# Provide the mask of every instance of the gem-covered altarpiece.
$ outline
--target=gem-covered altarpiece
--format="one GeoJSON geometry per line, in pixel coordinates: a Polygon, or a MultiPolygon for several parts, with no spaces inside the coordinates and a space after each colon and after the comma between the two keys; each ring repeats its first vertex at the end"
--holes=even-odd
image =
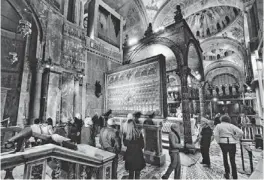
{"type": "Polygon", "coordinates": [[[127,113],[132,113],[136,111],[140,111],[143,115],[149,112],[155,112],[156,116],[163,118],[167,116],[167,108],[166,85],[166,80],[165,57],[162,55],[158,55],[135,63],[123,66],[111,71],[106,73],[105,87],[106,87],[105,109],[112,109],[114,115],[121,116],[129,114],[127,113]]]}

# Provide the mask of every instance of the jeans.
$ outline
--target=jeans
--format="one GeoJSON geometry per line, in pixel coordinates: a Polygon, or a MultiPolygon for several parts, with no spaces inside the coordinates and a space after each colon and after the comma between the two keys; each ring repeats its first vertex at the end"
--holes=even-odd
{"type": "Polygon", "coordinates": [[[129,169],[129,179],[140,179],[140,171],[130,171],[129,169]]]}
{"type": "Polygon", "coordinates": [[[174,179],[180,179],[181,177],[181,165],[180,156],[179,152],[170,152],[169,154],[170,156],[171,162],[166,172],[162,177],[164,179],[168,179],[173,170],[174,170],[174,179]]]}
{"type": "Polygon", "coordinates": [[[118,156],[117,154],[113,160],[112,165],[112,179],[117,179],[117,175],[118,161],[118,156]]]}
{"type": "Polygon", "coordinates": [[[237,179],[237,170],[235,160],[236,148],[236,144],[227,144],[221,143],[219,144],[222,151],[223,157],[224,166],[226,175],[229,175],[230,173],[230,168],[228,162],[227,154],[229,153],[229,157],[231,165],[233,179],[237,179]]]}

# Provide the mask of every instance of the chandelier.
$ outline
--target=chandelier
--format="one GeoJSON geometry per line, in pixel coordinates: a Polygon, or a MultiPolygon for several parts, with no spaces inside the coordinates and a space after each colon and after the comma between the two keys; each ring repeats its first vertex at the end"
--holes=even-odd
{"type": "Polygon", "coordinates": [[[19,19],[19,24],[17,28],[17,32],[23,35],[23,37],[27,37],[26,36],[31,34],[32,33],[31,26],[32,28],[32,24],[29,22],[23,19],[21,19],[20,21],[19,19]]]}

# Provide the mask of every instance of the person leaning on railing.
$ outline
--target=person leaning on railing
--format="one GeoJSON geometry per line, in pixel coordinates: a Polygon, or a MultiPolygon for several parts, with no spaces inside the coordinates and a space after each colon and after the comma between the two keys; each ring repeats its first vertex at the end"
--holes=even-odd
{"type": "Polygon", "coordinates": [[[39,140],[40,144],[46,144],[50,143],[63,146],[64,147],[71,149],[77,150],[77,146],[70,142],[70,139],[64,137],[57,134],[47,135],[42,133],[40,127],[38,130],[37,126],[34,125],[34,126],[24,128],[24,129],[14,136],[8,140],[5,144],[6,148],[11,148],[16,146],[15,152],[23,151],[23,146],[26,141],[31,138],[39,140]]]}

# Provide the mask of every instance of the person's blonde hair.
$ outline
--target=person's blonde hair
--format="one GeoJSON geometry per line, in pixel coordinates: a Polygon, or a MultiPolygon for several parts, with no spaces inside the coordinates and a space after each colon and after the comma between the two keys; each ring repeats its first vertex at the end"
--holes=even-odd
{"type": "Polygon", "coordinates": [[[136,126],[135,122],[131,119],[130,119],[126,122],[126,126],[125,126],[126,128],[124,132],[126,135],[125,139],[128,140],[133,140],[137,139],[140,135],[140,133],[136,127],[136,126]]]}

